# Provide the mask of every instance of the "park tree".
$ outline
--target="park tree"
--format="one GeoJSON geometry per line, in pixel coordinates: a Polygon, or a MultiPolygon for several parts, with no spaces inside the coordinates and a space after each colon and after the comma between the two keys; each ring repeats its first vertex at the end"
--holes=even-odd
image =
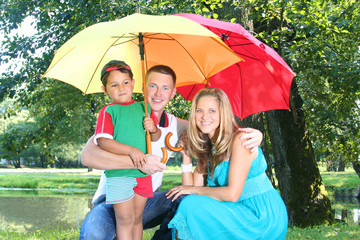
{"type": "Polygon", "coordinates": [[[0,158],[7,159],[12,163],[15,168],[21,168],[21,161],[23,158],[22,152],[26,150],[30,147],[32,142],[33,130],[36,128],[34,119],[30,116],[28,111],[23,110],[16,114],[7,115],[7,120],[11,119],[11,122],[3,121],[6,123],[6,127],[0,134],[0,158]]]}
{"type": "Polygon", "coordinates": [[[359,137],[356,100],[358,100],[359,84],[359,53],[358,48],[359,38],[355,28],[359,23],[359,5],[357,1],[295,1],[258,1],[254,6],[254,28],[261,39],[274,48],[283,56],[297,74],[292,89],[292,93],[290,101],[291,112],[281,111],[266,112],[267,122],[275,158],[280,160],[282,170],[288,170],[286,177],[278,177],[280,190],[284,186],[290,193],[287,202],[290,217],[296,225],[303,226],[313,225],[319,222],[329,221],[331,214],[328,201],[315,160],[313,144],[314,142],[316,154],[320,154],[326,149],[331,149],[344,158],[357,160],[359,137]],[[345,109],[344,113],[341,108],[345,109]]]}

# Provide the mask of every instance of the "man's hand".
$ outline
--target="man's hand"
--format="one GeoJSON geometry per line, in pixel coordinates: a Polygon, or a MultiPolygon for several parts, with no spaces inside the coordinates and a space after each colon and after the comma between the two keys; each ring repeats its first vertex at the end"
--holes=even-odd
{"type": "Polygon", "coordinates": [[[166,169],[166,165],[162,163],[161,162],[161,158],[155,155],[146,154],[147,161],[139,170],[146,174],[148,174],[150,175],[156,172],[160,172],[166,169]]]}
{"type": "Polygon", "coordinates": [[[250,152],[254,152],[260,145],[262,141],[263,137],[263,135],[259,130],[251,128],[239,128],[239,132],[240,131],[246,132],[240,138],[240,140],[247,140],[242,143],[242,144],[245,148],[250,149],[250,152]]]}

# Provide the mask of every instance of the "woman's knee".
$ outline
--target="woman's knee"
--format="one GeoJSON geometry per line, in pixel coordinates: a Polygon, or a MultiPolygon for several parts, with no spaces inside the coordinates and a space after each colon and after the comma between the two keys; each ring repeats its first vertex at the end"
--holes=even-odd
{"type": "Polygon", "coordinates": [[[206,201],[203,203],[206,197],[205,196],[197,195],[188,195],[181,200],[179,207],[188,212],[192,213],[206,211],[208,204],[207,206],[206,201]]]}

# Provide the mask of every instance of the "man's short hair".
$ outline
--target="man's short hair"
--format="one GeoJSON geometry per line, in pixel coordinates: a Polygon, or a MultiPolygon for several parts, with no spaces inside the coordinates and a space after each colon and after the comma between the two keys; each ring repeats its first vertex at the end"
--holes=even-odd
{"type": "Polygon", "coordinates": [[[168,66],[164,65],[156,65],[152,67],[147,71],[145,78],[147,82],[148,80],[148,78],[151,72],[155,72],[160,73],[167,75],[171,75],[173,80],[174,88],[176,85],[176,75],[174,71],[168,66]]]}

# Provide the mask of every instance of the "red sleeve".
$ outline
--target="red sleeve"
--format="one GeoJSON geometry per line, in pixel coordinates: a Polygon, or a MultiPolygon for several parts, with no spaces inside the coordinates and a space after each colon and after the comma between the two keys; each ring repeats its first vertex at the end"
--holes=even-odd
{"type": "Polygon", "coordinates": [[[157,117],[153,111],[151,111],[150,116],[150,118],[154,121],[155,125],[159,125],[159,121],[158,121],[157,117]]]}
{"type": "Polygon", "coordinates": [[[110,114],[107,112],[106,111],[107,106],[103,108],[102,108],[99,114],[97,121],[96,129],[95,131],[95,135],[100,134],[109,134],[109,135],[113,136],[114,130],[112,119],[110,114]]]}

